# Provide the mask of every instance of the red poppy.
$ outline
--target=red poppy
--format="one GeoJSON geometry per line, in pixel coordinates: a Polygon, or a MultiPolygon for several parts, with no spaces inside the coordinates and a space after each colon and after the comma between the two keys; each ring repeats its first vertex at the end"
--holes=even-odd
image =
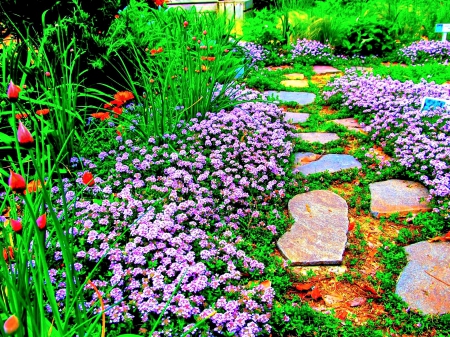
{"type": "Polygon", "coordinates": [[[215,59],[215,57],[207,57],[207,60],[210,61],[214,61],[215,59]]]}
{"type": "Polygon", "coordinates": [[[123,109],[119,107],[113,107],[112,109],[114,113],[114,117],[117,118],[119,114],[120,116],[122,113],[122,111],[123,109]]]}
{"type": "Polygon", "coordinates": [[[163,52],[163,48],[161,47],[160,46],[157,50],[158,54],[159,53],[163,52]]]}
{"type": "Polygon", "coordinates": [[[27,118],[28,116],[28,114],[24,113],[17,113],[19,114],[15,114],[15,118],[19,120],[22,119],[27,118]]]}
{"type": "Polygon", "coordinates": [[[27,184],[27,189],[25,190],[29,193],[37,192],[38,188],[42,188],[42,184],[41,184],[40,180],[35,181],[33,180],[27,184]]]}
{"type": "Polygon", "coordinates": [[[9,222],[14,232],[18,233],[16,234],[21,234],[23,228],[21,222],[17,220],[11,219],[10,218],[9,222]]]}
{"type": "Polygon", "coordinates": [[[8,182],[9,187],[15,192],[22,193],[26,188],[26,184],[24,179],[21,175],[14,173],[11,169],[10,171],[10,176],[8,182]]]}
{"type": "Polygon", "coordinates": [[[8,87],[7,93],[8,99],[12,102],[17,102],[19,93],[21,91],[20,87],[14,84],[11,79],[9,86],[8,87]]]}
{"type": "Polygon", "coordinates": [[[99,112],[91,114],[92,117],[99,119],[102,121],[103,121],[110,118],[110,116],[109,112],[99,112]]]}
{"type": "Polygon", "coordinates": [[[39,217],[38,218],[36,221],[37,225],[40,230],[44,230],[46,226],[46,220],[47,222],[46,213],[45,213],[39,217]]]}
{"type": "Polygon", "coordinates": [[[31,134],[28,129],[24,126],[22,122],[19,122],[18,131],[17,133],[19,144],[24,146],[28,146],[34,143],[34,140],[31,134]]]}
{"type": "MultiPolygon", "coordinates": [[[[109,103],[111,106],[116,105],[117,107],[121,107],[123,105],[124,101],[119,100],[115,99],[116,100],[113,100],[109,103]]],[[[133,97],[134,99],[134,96],[133,97]]]]}
{"type": "Polygon", "coordinates": [[[3,326],[4,331],[7,335],[11,335],[13,334],[19,329],[20,325],[19,319],[15,315],[11,315],[4,323],[4,328],[3,326]]]}
{"type": "Polygon", "coordinates": [[[47,115],[49,113],[49,109],[40,109],[42,110],[37,110],[36,113],[38,115],[47,115]]]}
{"type": "Polygon", "coordinates": [[[119,17],[118,13],[117,15],[116,13],[115,18],[118,19],[119,17]]]}
{"type": "Polygon", "coordinates": [[[165,2],[165,0],[153,0],[156,6],[163,6],[165,2]]]}
{"type": "Polygon", "coordinates": [[[157,53],[156,49],[151,49],[150,52],[152,56],[156,54],[157,53]]]}
{"type": "Polygon", "coordinates": [[[134,93],[132,93],[128,91],[120,91],[122,92],[118,92],[114,95],[114,99],[118,101],[124,102],[128,102],[127,101],[135,98],[133,94],[134,93]]]}
{"type": "Polygon", "coordinates": [[[84,184],[89,186],[90,187],[94,185],[95,183],[93,174],[89,172],[85,172],[82,177],[82,180],[84,184]]]}

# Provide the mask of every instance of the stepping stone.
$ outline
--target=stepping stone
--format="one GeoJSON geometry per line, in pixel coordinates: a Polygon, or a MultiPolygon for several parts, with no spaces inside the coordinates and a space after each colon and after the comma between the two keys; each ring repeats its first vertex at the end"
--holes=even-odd
{"type": "Polygon", "coordinates": [[[400,275],[396,289],[396,294],[400,296],[413,309],[419,310],[425,314],[444,314],[450,312],[450,243],[446,242],[437,242],[433,243],[425,242],[420,242],[415,244],[405,247],[408,257],[408,262],[405,268],[400,275]]]}
{"type": "Polygon", "coordinates": [[[294,101],[298,103],[300,105],[307,105],[313,103],[315,99],[316,95],[312,93],[300,92],[277,91],[276,91],[264,91],[264,95],[268,96],[272,96],[282,101],[294,101]]]}
{"type": "Polygon", "coordinates": [[[280,84],[286,87],[297,88],[304,88],[309,87],[309,85],[308,80],[284,80],[280,82],[280,84]]]}
{"type": "Polygon", "coordinates": [[[284,77],[285,79],[290,80],[304,80],[305,78],[305,76],[303,74],[299,73],[294,73],[290,74],[285,74],[284,77]]]}
{"type": "Polygon", "coordinates": [[[284,115],[284,121],[289,122],[291,122],[295,124],[298,123],[304,123],[309,118],[309,114],[305,113],[287,112],[285,112],[284,115]]]}
{"type": "Polygon", "coordinates": [[[284,257],[292,262],[292,265],[322,265],[341,264],[347,240],[348,222],[348,207],[344,199],[331,191],[321,190],[314,191],[297,195],[289,201],[288,206],[289,211],[295,222],[291,229],[280,238],[277,243],[279,250],[284,257]]]}
{"type": "Polygon", "coordinates": [[[296,155],[296,163],[301,165],[293,169],[294,174],[298,173],[302,173],[306,176],[317,173],[326,172],[333,173],[341,171],[348,169],[357,168],[361,168],[361,163],[351,155],[339,154],[328,154],[323,156],[319,156],[319,159],[308,163],[307,160],[313,158],[312,154],[308,156],[304,157],[298,156],[296,155]],[[302,165],[301,164],[305,162],[307,163],[302,165]],[[298,160],[297,162],[297,158],[301,158],[298,160]]]}
{"type": "Polygon", "coordinates": [[[352,118],[346,118],[344,119],[340,119],[332,120],[332,122],[343,126],[352,131],[363,132],[361,125],[358,123],[356,119],[352,118]]]}
{"type": "Polygon", "coordinates": [[[297,136],[303,140],[311,143],[316,142],[323,144],[340,139],[338,135],[334,133],[310,132],[312,133],[301,133],[297,135],[297,136]]]}
{"type": "Polygon", "coordinates": [[[421,183],[403,180],[392,179],[386,181],[378,182],[370,184],[369,187],[371,194],[371,212],[374,217],[387,216],[396,213],[403,217],[408,215],[410,213],[416,214],[422,212],[430,211],[431,208],[426,201],[420,202],[419,198],[427,198],[429,195],[428,191],[421,183]]]}
{"type": "Polygon", "coordinates": [[[298,152],[300,153],[296,153],[295,156],[294,165],[303,165],[311,162],[316,161],[322,157],[322,155],[320,155],[309,152],[303,153],[305,152],[298,152]]]}
{"type": "Polygon", "coordinates": [[[317,74],[325,74],[336,73],[340,73],[341,71],[331,66],[321,65],[317,65],[313,66],[313,71],[317,74]]]}

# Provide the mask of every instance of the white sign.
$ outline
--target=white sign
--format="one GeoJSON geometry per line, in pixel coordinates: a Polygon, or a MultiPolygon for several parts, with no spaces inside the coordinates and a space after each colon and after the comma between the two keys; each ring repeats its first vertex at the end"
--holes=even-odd
{"type": "Polygon", "coordinates": [[[438,33],[449,33],[450,31],[450,24],[437,24],[435,28],[435,32],[438,33]]]}

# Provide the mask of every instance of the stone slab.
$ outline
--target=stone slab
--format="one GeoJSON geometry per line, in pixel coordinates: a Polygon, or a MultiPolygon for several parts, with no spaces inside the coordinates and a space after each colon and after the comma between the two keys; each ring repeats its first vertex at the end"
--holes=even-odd
{"type": "Polygon", "coordinates": [[[308,80],[284,80],[280,82],[280,84],[286,87],[297,88],[305,88],[309,87],[309,85],[308,80]]]}
{"type": "Polygon", "coordinates": [[[437,242],[433,243],[425,242],[420,242],[415,244],[405,247],[408,257],[408,263],[400,275],[398,281],[396,288],[396,294],[400,296],[413,309],[419,310],[425,314],[441,314],[450,313],[450,242],[437,242]]]}
{"type": "Polygon", "coordinates": [[[285,74],[283,77],[288,80],[304,80],[305,78],[305,76],[303,74],[299,73],[292,73],[290,74],[285,74]]]}
{"type": "Polygon", "coordinates": [[[314,65],[313,68],[314,73],[319,74],[325,74],[340,73],[341,71],[331,66],[321,65],[314,65]]]}
{"type": "Polygon", "coordinates": [[[297,195],[289,201],[288,206],[290,215],[294,218],[295,222],[291,229],[280,238],[277,243],[281,253],[285,258],[291,261],[293,265],[326,265],[341,264],[347,240],[347,232],[349,223],[348,218],[348,207],[344,199],[331,191],[321,190],[314,191],[297,195]]]}
{"type": "MultiPolygon", "coordinates": [[[[357,168],[361,168],[361,163],[356,159],[352,156],[343,154],[328,154],[323,156],[319,157],[319,159],[294,168],[293,173],[301,173],[307,176],[311,174],[326,172],[333,173],[348,169],[357,168]]],[[[306,161],[301,156],[299,164],[302,164],[301,160],[306,161]]],[[[310,156],[306,158],[312,158],[311,154],[310,156]]]]}
{"type": "Polygon", "coordinates": [[[389,216],[392,214],[397,213],[401,216],[407,216],[409,213],[416,214],[421,212],[430,211],[431,209],[427,202],[420,202],[419,198],[427,198],[429,195],[428,191],[421,183],[403,180],[392,179],[386,181],[378,182],[370,184],[369,187],[371,194],[371,212],[374,217],[389,216]]]}
{"type": "Polygon", "coordinates": [[[359,132],[363,132],[361,125],[360,125],[356,119],[352,118],[343,118],[345,119],[340,119],[332,120],[332,122],[343,126],[350,130],[359,132]]]}
{"type": "Polygon", "coordinates": [[[272,96],[282,101],[294,101],[298,103],[300,105],[307,105],[313,103],[315,99],[316,95],[312,93],[302,92],[297,92],[279,91],[275,91],[269,90],[271,91],[264,91],[264,95],[268,96],[272,96]]]}
{"type": "Polygon", "coordinates": [[[334,133],[310,132],[312,133],[303,133],[297,134],[298,138],[311,143],[316,142],[323,144],[340,139],[338,135],[334,133]]]}
{"type": "Polygon", "coordinates": [[[287,112],[285,113],[284,114],[284,121],[288,122],[297,123],[302,123],[306,122],[310,115],[306,113],[287,112]]]}
{"type": "Polygon", "coordinates": [[[315,154],[310,152],[298,152],[300,153],[295,153],[294,165],[304,165],[311,162],[316,161],[322,157],[322,155],[315,154]]]}

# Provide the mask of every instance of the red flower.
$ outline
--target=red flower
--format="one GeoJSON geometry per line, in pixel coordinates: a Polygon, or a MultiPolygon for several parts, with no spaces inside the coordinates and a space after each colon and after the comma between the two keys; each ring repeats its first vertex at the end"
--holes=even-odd
{"type": "Polygon", "coordinates": [[[34,143],[34,140],[31,134],[27,128],[21,123],[23,122],[19,122],[18,132],[17,133],[19,144],[24,146],[28,146],[34,143]]]}
{"type": "Polygon", "coordinates": [[[157,50],[158,54],[159,53],[163,52],[163,48],[161,47],[160,46],[157,50]]]}
{"type": "Polygon", "coordinates": [[[46,71],[48,72],[45,72],[45,75],[46,77],[50,77],[51,76],[50,72],[46,71]]]}
{"type": "Polygon", "coordinates": [[[156,6],[163,6],[165,2],[165,0],[153,0],[156,6]]]}
{"type": "Polygon", "coordinates": [[[37,192],[38,188],[42,188],[42,184],[41,184],[40,180],[35,181],[33,180],[27,184],[27,192],[30,193],[37,192]]]}
{"type": "Polygon", "coordinates": [[[112,109],[115,114],[114,115],[115,118],[119,117],[117,116],[120,115],[122,114],[122,111],[123,109],[119,107],[113,107],[112,109]]]}
{"type": "Polygon", "coordinates": [[[82,177],[82,180],[84,184],[89,186],[90,187],[94,185],[95,184],[94,177],[91,172],[85,172],[82,177]]]}
{"type": "Polygon", "coordinates": [[[46,218],[46,213],[45,213],[39,217],[38,218],[36,221],[37,225],[40,230],[44,230],[46,226],[47,219],[46,218]]]}
{"type": "Polygon", "coordinates": [[[117,13],[115,16],[116,19],[119,19],[119,15],[117,13]]]}
{"type": "Polygon", "coordinates": [[[11,79],[9,86],[8,87],[7,93],[8,99],[12,102],[17,102],[19,93],[21,91],[20,87],[14,84],[11,79]]]}
{"type": "Polygon", "coordinates": [[[19,329],[20,325],[19,319],[15,315],[11,315],[4,323],[4,328],[3,326],[4,331],[7,335],[11,335],[13,334],[19,329]]]}
{"type": "Polygon", "coordinates": [[[21,234],[23,228],[21,222],[17,220],[11,219],[10,218],[9,222],[14,232],[18,233],[16,234],[21,234]]]}
{"type": "Polygon", "coordinates": [[[110,118],[110,116],[109,112],[99,112],[91,114],[92,117],[99,119],[102,121],[103,121],[110,118]]]}
{"type": "Polygon", "coordinates": [[[21,193],[25,191],[26,187],[26,184],[24,179],[21,175],[17,174],[10,170],[10,176],[8,182],[9,187],[15,192],[21,193]]]}
{"type": "MultiPolygon", "coordinates": [[[[123,105],[124,101],[119,100],[115,99],[116,100],[113,100],[109,103],[112,107],[112,105],[116,105],[117,107],[121,107],[123,105]]],[[[135,97],[130,93],[133,97],[129,99],[131,99],[135,97]]]]}
{"type": "Polygon", "coordinates": [[[43,109],[41,110],[37,110],[36,113],[38,115],[47,115],[49,113],[49,109],[43,109]]]}
{"type": "Polygon", "coordinates": [[[188,25],[188,21],[184,21],[183,25],[185,29],[188,25]]]}
{"type": "Polygon", "coordinates": [[[122,92],[118,92],[114,95],[114,99],[118,101],[124,102],[128,102],[127,101],[135,98],[133,94],[134,93],[132,93],[128,91],[120,91],[122,92]]]}

